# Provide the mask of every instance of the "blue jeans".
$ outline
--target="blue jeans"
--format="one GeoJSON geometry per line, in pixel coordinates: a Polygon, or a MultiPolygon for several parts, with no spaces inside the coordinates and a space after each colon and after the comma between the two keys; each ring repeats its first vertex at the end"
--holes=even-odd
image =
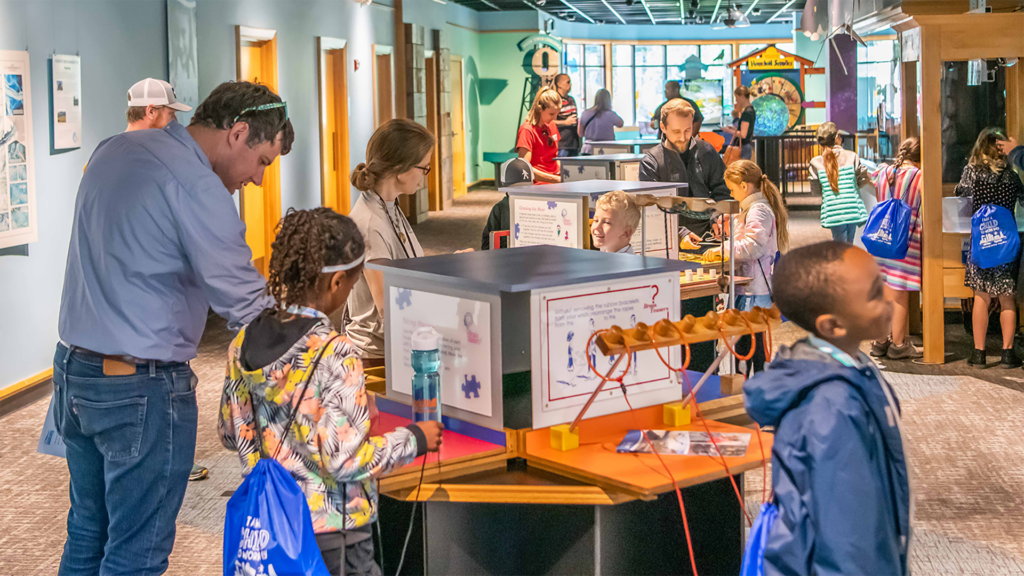
{"type": "Polygon", "coordinates": [[[846,243],[853,244],[855,240],[856,233],[858,226],[857,224],[847,224],[829,228],[835,241],[846,242],[846,243]]]}
{"type": "Polygon", "coordinates": [[[735,303],[736,308],[741,311],[751,311],[756,305],[766,309],[771,307],[773,303],[770,295],[737,295],[735,303]]]}
{"type": "Polygon", "coordinates": [[[740,150],[740,159],[751,160],[753,151],[753,143],[747,143],[742,146],[740,150]]]}
{"type": "Polygon", "coordinates": [[[559,149],[557,155],[558,158],[573,157],[577,156],[579,151],[578,149],[559,149]]]}
{"type": "Polygon", "coordinates": [[[71,507],[67,518],[67,535],[58,575],[158,575],[166,572],[175,534],[175,521],[184,497],[195,450],[198,412],[194,387],[195,376],[185,363],[138,365],[135,374],[123,376],[104,376],[102,357],[58,345],[54,360],[54,403],[55,426],[66,442],[71,507]]]}

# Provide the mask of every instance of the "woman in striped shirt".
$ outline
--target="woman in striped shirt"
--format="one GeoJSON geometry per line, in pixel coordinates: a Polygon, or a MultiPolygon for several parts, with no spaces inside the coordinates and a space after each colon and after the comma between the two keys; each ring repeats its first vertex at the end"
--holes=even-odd
{"type": "Polygon", "coordinates": [[[908,339],[909,301],[910,291],[921,291],[921,231],[920,211],[922,196],[922,173],[920,169],[921,149],[917,137],[910,137],[902,143],[892,165],[882,165],[875,176],[876,197],[879,203],[894,198],[899,198],[911,208],[909,243],[906,258],[899,260],[877,258],[884,284],[885,298],[894,303],[890,337],[882,342],[872,342],[870,355],[877,357],[886,356],[891,359],[919,358],[921,354],[908,339]]]}
{"type": "Polygon", "coordinates": [[[835,124],[831,122],[822,123],[817,132],[817,143],[824,148],[823,153],[811,160],[809,168],[809,179],[812,191],[822,196],[821,213],[821,223],[823,227],[830,229],[834,240],[850,243],[854,242],[857,227],[867,221],[867,212],[859,192],[859,186],[870,183],[870,176],[866,168],[862,166],[856,153],[843,149],[841,145],[842,141],[835,124]]]}

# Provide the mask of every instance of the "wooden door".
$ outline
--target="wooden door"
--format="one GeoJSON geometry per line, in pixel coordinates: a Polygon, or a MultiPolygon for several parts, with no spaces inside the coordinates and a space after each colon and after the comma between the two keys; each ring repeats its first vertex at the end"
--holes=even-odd
{"type": "Polygon", "coordinates": [[[392,66],[392,54],[376,54],[374,63],[375,81],[375,115],[376,119],[375,128],[395,117],[394,112],[394,103],[392,81],[393,77],[392,66]]]}
{"type": "MultiPolygon", "coordinates": [[[[425,57],[425,73],[427,117],[427,129],[438,139],[438,93],[436,80],[437,76],[436,72],[437,56],[425,57]]],[[[431,158],[431,171],[427,178],[428,182],[429,211],[439,211],[443,209],[443,203],[440,178],[441,174],[439,154],[437,148],[431,158]]]]}
{"type": "Polygon", "coordinates": [[[467,191],[465,165],[465,146],[463,100],[463,63],[461,58],[452,56],[451,65],[451,98],[452,102],[451,119],[452,123],[453,177],[453,194],[455,198],[465,195],[467,191]]]}
{"type": "Polygon", "coordinates": [[[322,206],[328,207],[342,214],[348,214],[351,208],[349,169],[349,138],[347,92],[347,56],[345,48],[324,49],[322,44],[319,51],[320,83],[320,117],[322,192],[322,206]]]}
{"type": "MultiPolygon", "coordinates": [[[[276,158],[272,164],[265,169],[261,186],[246,185],[241,192],[239,203],[241,216],[246,225],[246,241],[252,252],[252,262],[260,273],[266,275],[276,228],[281,216],[280,183],[280,158],[276,158]]],[[[276,35],[270,30],[270,39],[263,35],[256,37],[246,34],[244,27],[236,27],[237,79],[265,85],[278,94],[276,35]]]]}

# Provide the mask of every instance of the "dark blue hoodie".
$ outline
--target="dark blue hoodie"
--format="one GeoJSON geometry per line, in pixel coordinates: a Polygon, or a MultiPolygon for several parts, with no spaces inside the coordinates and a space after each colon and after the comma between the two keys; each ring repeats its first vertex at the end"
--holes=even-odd
{"type": "Polygon", "coordinates": [[[750,379],[743,387],[747,412],[761,426],[773,426],[776,430],[772,455],[773,489],[780,516],[770,532],[764,561],[764,575],[804,576],[851,575],[907,575],[911,501],[906,461],[899,428],[899,403],[873,365],[857,368],[846,365],[802,339],[790,348],[782,347],[768,369],[750,379]]]}

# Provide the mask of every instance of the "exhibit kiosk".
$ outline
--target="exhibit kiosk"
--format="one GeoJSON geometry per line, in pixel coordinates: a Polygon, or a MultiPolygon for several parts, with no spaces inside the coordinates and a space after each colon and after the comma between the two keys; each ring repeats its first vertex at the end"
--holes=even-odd
{"type": "Polygon", "coordinates": [[[697,376],[679,368],[685,360],[681,344],[765,331],[776,316],[680,318],[679,275],[698,266],[692,262],[545,246],[532,247],[369,263],[367,267],[383,272],[385,303],[386,385],[376,402],[381,414],[375,434],[409,423],[411,415],[411,332],[430,325],[442,335],[440,404],[446,428],[441,451],[395,471],[381,480],[381,538],[385,572],[395,570],[409,529],[412,534],[403,573],[450,574],[691,573],[674,484],[682,488],[699,573],[738,573],[746,520],[736,493],[742,494],[743,472],[761,467],[771,448],[771,435],[734,425],[691,418],[696,405],[681,403],[697,376]],[[675,430],[681,434],[730,433],[744,444],[724,457],[690,452],[665,456],[664,470],[653,453],[619,452],[628,430],[675,430]],[[415,502],[423,502],[423,515],[412,516],[415,502]],[[602,379],[613,370],[622,382],[602,379]]]}
{"type": "Polygon", "coordinates": [[[651,148],[659,144],[659,140],[652,138],[650,139],[629,139],[605,141],[591,141],[590,144],[592,145],[595,155],[625,154],[638,154],[643,155],[651,148]]]}
{"type": "Polygon", "coordinates": [[[560,159],[562,183],[588,180],[610,180],[639,181],[639,175],[640,163],[644,156],[643,154],[605,154],[599,155],[569,157],[560,159]]]}
{"type": "MultiPolygon", "coordinates": [[[[590,222],[598,198],[609,192],[619,190],[634,194],[674,197],[679,191],[687,189],[687,184],[612,180],[590,180],[586,181],[500,188],[499,191],[509,194],[511,231],[509,247],[518,247],[540,245],[553,245],[574,248],[590,248],[590,222]]],[[[644,217],[638,230],[634,232],[631,243],[636,254],[645,254],[674,260],[678,257],[677,230],[677,218],[667,218],[655,205],[644,209],[644,217]]]]}

